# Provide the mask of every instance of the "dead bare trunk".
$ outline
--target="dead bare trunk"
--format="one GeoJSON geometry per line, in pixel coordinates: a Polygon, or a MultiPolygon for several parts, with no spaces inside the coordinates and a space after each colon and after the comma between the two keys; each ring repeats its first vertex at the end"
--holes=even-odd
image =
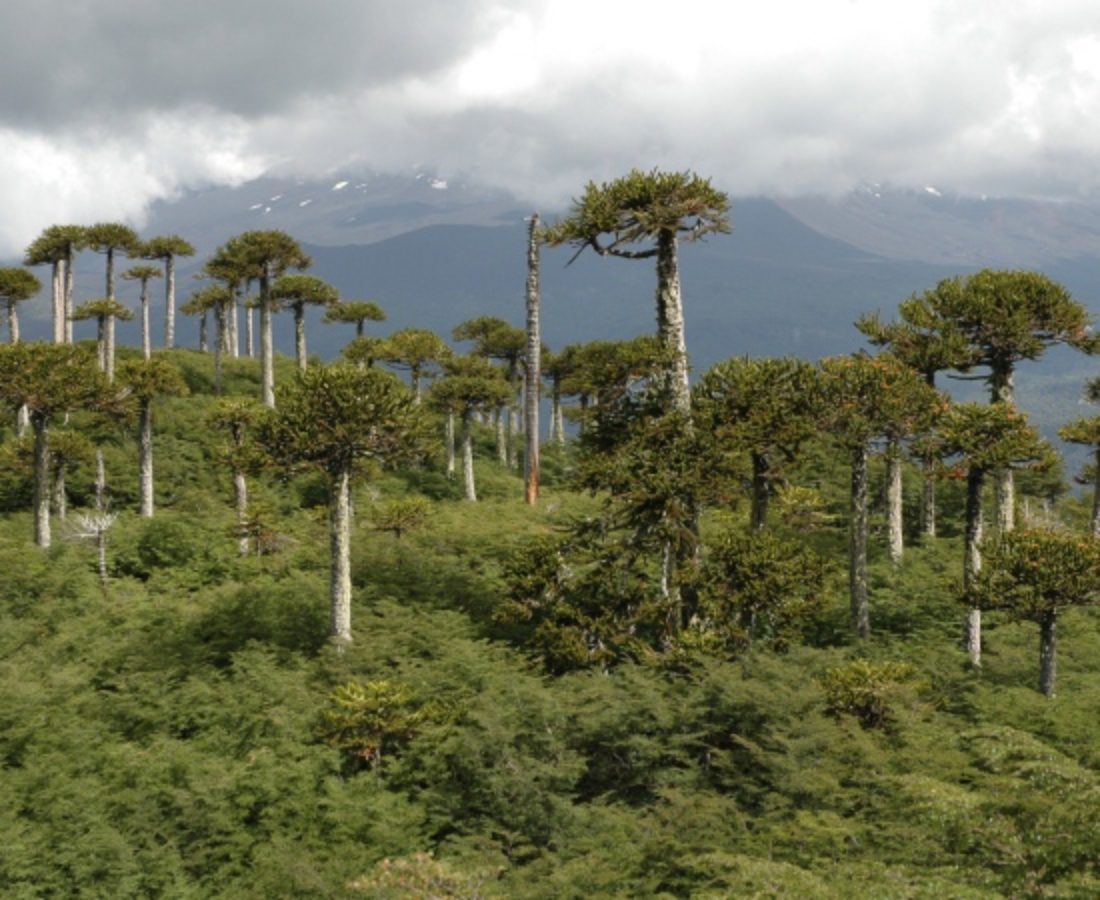
{"type": "Polygon", "coordinates": [[[539,215],[533,212],[529,225],[528,246],[528,275],[526,288],[527,324],[527,340],[525,361],[524,402],[525,430],[525,502],[529,505],[536,505],[540,490],[539,427],[539,390],[541,383],[540,288],[538,227],[539,215]]]}

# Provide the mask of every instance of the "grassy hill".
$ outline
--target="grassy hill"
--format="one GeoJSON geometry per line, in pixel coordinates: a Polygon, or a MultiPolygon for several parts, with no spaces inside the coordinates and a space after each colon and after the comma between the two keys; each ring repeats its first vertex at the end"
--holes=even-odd
{"type": "MultiPolygon", "coordinates": [[[[253,478],[254,505],[265,553],[237,556],[229,479],[219,464],[221,438],[202,423],[213,402],[208,357],[175,351],[193,395],[159,402],[156,434],[158,510],[155,520],[136,517],[136,446],[126,433],[107,446],[108,480],[117,521],[108,533],[109,581],[98,584],[94,548],[76,538],[72,522],[90,499],[90,472],[70,479],[76,509],[49,552],[32,547],[25,474],[8,455],[0,485],[0,766],[0,882],[7,897],[1003,897],[1091,897],[1100,892],[1100,749],[1094,705],[1100,690],[1100,632],[1095,611],[1070,611],[1061,621],[1059,695],[1048,701],[1036,692],[1036,628],[989,617],[985,668],[971,672],[961,648],[959,488],[944,489],[942,537],[911,546],[900,568],[885,560],[879,533],[872,551],[872,638],[858,643],[848,630],[843,561],[846,488],[841,461],[823,447],[814,458],[822,511],[814,530],[781,529],[827,559],[821,605],[800,622],[785,647],[760,646],[732,656],[697,655],[671,667],[655,658],[549,676],[517,625],[498,616],[508,592],[506,569],[517,547],[596,513],[601,500],[569,489],[573,452],[547,450],[545,493],[537,509],[523,506],[520,479],[493,461],[488,431],[479,437],[479,504],[470,504],[436,466],[374,477],[355,490],[353,644],[341,655],[328,645],[328,543],[323,495],[314,479],[253,478]],[[385,503],[412,496],[429,504],[425,523],[399,538],[373,527],[385,503]],[[871,725],[866,703],[881,704],[886,718],[871,725]]],[[[229,391],[259,393],[254,362],[229,362],[229,391]]],[[[743,521],[743,505],[708,512],[706,527],[743,521]]],[[[1059,512],[1079,528],[1085,511],[1070,500],[1059,512]]]]}

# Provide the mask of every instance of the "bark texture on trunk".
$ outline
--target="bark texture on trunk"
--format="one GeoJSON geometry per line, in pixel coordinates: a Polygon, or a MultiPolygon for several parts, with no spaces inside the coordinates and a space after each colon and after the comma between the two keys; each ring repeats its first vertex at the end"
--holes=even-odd
{"type": "MultiPolygon", "coordinates": [[[[964,593],[968,595],[982,568],[981,545],[983,537],[983,503],[984,471],[980,469],[971,469],[967,476],[964,548],[964,593]]],[[[965,636],[965,643],[971,665],[977,668],[981,666],[981,609],[972,606],[968,614],[965,636]]]]}
{"type": "Polygon", "coordinates": [[[448,409],[445,418],[445,440],[446,462],[446,473],[448,477],[453,477],[456,472],[455,441],[455,415],[453,410],[448,409]]]}
{"type": "Polygon", "coordinates": [[[470,416],[467,412],[462,419],[462,451],[465,499],[470,502],[476,502],[477,498],[474,471],[472,432],[470,416]]]}
{"type": "Polygon", "coordinates": [[[38,412],[30,415],[34,438],[34,480],[33,491],[34,513],[34,532],[36,545],[43,548],[49,548],[51,544],[49,478],[50,474],[48,440],[48,420],[38,412]]]}
{"type": "Polygon", "coordinates": [[[150,313],[149,308],[148,282],[143,280],[140,299],[141,308],[142,349],[143,353],[143,357],[147,362],[151,357],[150,313]]]}
{"type": "Polygon", "coordinates": [[[53,473],[52,504],[53,511],[60,521],[65,521],[67,514],[67,497],[65,465],[55,465],[53,473]]]}
{"type": "Polygon", "coordinates": [[[53,326],[53,343],[58,344],[65,343],[65,328],[66,316],[64,290],[64,260],[55,260],[52,265],[52,304],[53,326]]]}
{"type": "Polygon", "coordinates": [[[935,537],[937,532],[936,522],[937,518],[936,497],[936,485],[932,469],[933,463],[929,460],[924,462],[922,476],[921,511],[921,528],[922,534],[928,537],[935,537]]]}
{"type": "Polygon", "coordinates": [[[505,412],[503,408],[497,408],[494,413],[494,423],[496,439],[496,446],[498,461],[504,465],[508,465],[507,431],[505,419],[505,412]]]}
{"type": "Polygon", "coordinates": [[[115,347],[116,317],[112,315],[106,316],[105,335],[105,349],[104,353],[105,359],[105,373],[109,383],[113,383],[114,379],[115,365],[115,347]]]}
{"type": "Polygon", "coordinates": [[[97,447],[95,453],[95,504],[96,512],[101,514],[106,512],[107,503],[106,492],[106,482],[105,463],[102,449],[97,447]]]}
{"type": "Polygon", "coordinates": [[[674,232],[662,231],[658,237],[657,268],[657,315],[658,337],[661,346],[673,355],[669,377],[668,388],[671,408],[687,415],[691,409],[688,361],[686,347],[676,236],[674,232]]]}
{"type": "Polygon", "coordinates": [[[244,473],[240,471],[235,471],[233,479],[234,483],[235,503],[238,533],[238,551],[241,556],[247,556],[250,550],[250,542],[247,530],[247,519],[248,497],[247,482],[244,473]]]}
{"type": "Polygon", "coordinates": [[[296,358],[298,369],[304,371],[307,365],[307,358],[306,339],[304,317],[304,304],[298,303],[293,306],[294,319],[295,339],[296,358]]]}
{"type": "Polygon", "coordinates": [[[1040,620],[1040,659],[1039,690],[1045,697],[1053,697],[1055,690],[1057,638],[1057,609],[1049,609],[1042,616],[1040,620]]]}
{"type": "Polygon", "coordinates": [[[260,354],[261,368],[262,402],[269,408],[275,408],[273,361],[272,311],[269,293],[269,279],[266,273],[260,280],[260,295],[259,299],[260,317],[260,354]]]}
{"type": "Polygon", "coordinates": [[[524,401],[525,435],[526,439],[524,460],[525,470],[525,502],[529,505],[537,504],[540,488],[539,429],[539,396],[541,383],[540,262],[538,233],[539,217],[537,212],[532,214],[529,225],[527,263],[528,272],[526,287],[526,321],[527,339],[525,360],[524,401]]]}
{"type": "Polygon", "coordinates": [[[555,383],[552,395],[552,419],[551,424],[552,438],[558,446],[564,446],[565,442],[564,421],[560,390],[555,383]]]}
{"type": "Polygon", "coordinates": [[[351,624],[350,530],[350,468],[346,468],[335,477],[330,500],[330,536],[331,558],[330,589],[331,611],[331,635],[338,647],[344,646],[352,641],[351,624]]]}
{"type": "Polygon", "coordinates": [[[902,563],[904,549],[903,512],[903,490],[901,450],[896,441],[891,441],[886,454],[886,508],[887,514],[889,557],[895,565],[902,563]]]}
{"type": "Polygon", "coordinates": [[[166,295],[165,306],[165,348],[174,348],[175,332],[175,275],[174,258],[170,255],[164,259],[165,267],[166,295]]]}
{"type": "Polygon", "coordinates": [[[152,518],[154,514],[154,483],[153,460],[152,423],[151,401],[143,400],[140,405],[139,416],[139,442],[140,464],[139,476],[140,480],[141,517],[152,518]]]}
{"type": "MultiPolygon", "coordinates": [[[[996,518],[998,534],[1004,535],[1014,530],[1015,524],[1015,493],[1014,474],[1011,469],[1004,469],[995,474],[996,518]]],[[[1014,405],[1014,373],[1010,364],[994,364],[990,375],[991,393],[991,402],[1014,405]]]]}
{"type": "Polygon", "coordinates": [[[239,334],[239,319],[237,299],[237,294],[235,290],[229,307],[228,328],[229,338],[228,349],[229,357],[233,359],[239,358],[240,353],[239,349],[240,345],[239,334]]]}
{"type": "Polygon", "coordinates": [[[865,444],[854,449],[852,455],[849,560],[850,613],[852,629],[862,638],[866,638],[870,632],[867,568],[868,508],[868,451],[865,444]]]}
{"type": "Polygon", "coordinates": [[[74,251],[70,248],[68,256],[64,264],[64,297],[63,301],[64,317],[64,343],[71,345],[73,341],[74,284],[74,251]]]}

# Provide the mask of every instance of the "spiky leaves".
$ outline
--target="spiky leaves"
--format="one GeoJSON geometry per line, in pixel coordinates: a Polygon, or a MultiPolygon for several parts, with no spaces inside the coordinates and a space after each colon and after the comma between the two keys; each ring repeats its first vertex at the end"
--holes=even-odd
{"type": "Polygon", "coordinates": [[[6,309],[10,343],[19,343],[19,323],[17,311],[18,304],[30,299],[38,294],[41,289],[41,283],[37,277],[26,269],[17,267],[0,268],[0,300],[6,309]]]}
{"type": "Polygon", "coordinates": [[[632,171],[625,177],[601,184],[590,182],[581,197],[574,200],[570,216],[543,231],[543,240],[550,245],[571,244],[580,253],[590,247],[595,253],[632,259],[657,258],[657,335],[663,347],[672,354],[666,387],[669,405],[685,414],[690,410],[688,368],[678,265],[677,242],[730,231],[728,195],[712,187],[709,181],[689,172],[632,171]]]}
{"type": "Polygon", "coordinates": [[[451,354],[451,350],[443,339],[430,330],[414,328],[407,328],[394,333],[382,341],[376,352],[378,359],[395,368],[409,372],[412,389],[419,403],[422,392],[422,380],[425,375],[440,366],[451,354]]]}
{"type": "Polygon", "coordinates": [[[91,249],[104,254],[106,258],[106,276],[105,285],[106,297],[113,299],[115,295],[115,286],[114,263],[116,255],[121,252],[129,256],[140,256],[143,246],[136,232],[122,223],[98,223],[87,228],[84,233],[85,246],[91,249]]]}
{"type": "Polygon", "coordinates": [[[52,278],[54,343],[71,343],[71,325],[73,276],[72,265],[76,252],[85,246],[86,228],[74,225],[55,225],[49,227],[26,248],[24,264],[30,266],[49,264],[52,268],[52,278]]]}
{"type": "Polygon", "coordinates": [[[1068,606],[1100,603],[1100,541],[1064,533],[1037,531],[1019,531],[1002,537],[987,554],[987,565],[980,576],[971,586],[967,599],[982,608],[1005,610],[1014,618],[1037,622],[1040,626],[1040,662],[1039,689],[1046,697],[1054,694],[1056,669],[1056,625],[1059,611],[1068,606]]]}
{"type": "Polygon", "coordinates": [[[327,309],[322,321],[326,323],[352,323],[356,325],[356,337],[362,337],[364,333],[364,325],[366,321],[384,321],[386,317],[385,313],[379,305],[372,301],[344,301],[327,309]]]}
{"type": "Polygon", "coordinates": [[[296,357],[299,370],[305,370],[307,362],[305,328],[305,305],[332,307],[339,303],[339,295],[336,289],[321,279],[314,276],[298,274],[296,275],[283,275],[275,280],[270,289],[272,300],[293,312],[294,317],[296,357]]]}
{"type": "Polygon", "coordinates": [[[421,456],[427,445],[425,425],[408,390],[395,377],[379,371],[348,366],[314,367],[298,374],[297,380],[279,391],[278,408],[263,419],[257,427],[257,438],[276,463],[289,468],[308,467],[324,472],[330,489],[331,574],[330,593],[332,612],[331,633],[338,645],[351,641],[350,524],[350,481],[364,465],[392,467],[421,456]]]}

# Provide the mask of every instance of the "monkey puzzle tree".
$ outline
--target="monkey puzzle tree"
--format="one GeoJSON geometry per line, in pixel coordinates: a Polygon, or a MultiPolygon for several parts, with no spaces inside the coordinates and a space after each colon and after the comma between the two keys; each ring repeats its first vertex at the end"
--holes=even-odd
{"type": "Polygon", "coordinates": [[[231,239],[219,250],[240,263],[247,276],[258,281],[259,287],[258,303],[260,315],[261,396],[265,406],[273,408],[275,403],[274,384],[274,356],[272,322],[274,307],[270,289],[272,281],[290,269],[302,270],[310,267],[311,259],[302,250],[297,241],[284,232],[276,230],[245,232],[231,239]]]}
{"type": "Polygon", "coordinates": [[[181,257],[189,257],[195,255],[195,248],[183,238],[177,235],[155,236],[142,245],[141,256],[148,260],[160,260],[164,266],[165,288],[165,347],[170,349],[175,347],[175,261],[181,257]]]}
{"type": "Polygon", "coordinates": [[[181,305],[180,311],[183,315],[197,317],[199,321],[198,348],[200,352],[206,353],[209,347],[208,334],[208,324],[209,314],[215,307],[214,298],[201,290],[191,295],[188,301],[181,305]]]}
{"type": "Polygon", "coordinates": [[[139,431],[139,460],[140,512],[143,517],[150,518],[154,515],[154,488],[152,422],[152,402],[158,396],[171,395],[180,396],[189,392],[177,368],[163,359],[159,359],[127,360],[123,361],[120,368],[120,380],[128,397],[136,406],[139,431]]]}
{"type": "MultiPolygon", "coordinates": [[[[963,334],[973,354],[973,364],[988,367],[988,374],[983,377],[991,390],[991,403],[1014,403],[1014,374],[1018,362],[1039,359],[1051,345],[1064,344],[1091,354],[1100,350],[1100,338],[1092,334],[1090,316],[1086,307],[1073,299],[1066,288],[1041,273],[1025,271],[999,271],[986,269],[972,275],[943,281],[931,292],[930,304],[937,315],[963,334]]],[[[1014,524],[1015,490],[1011,470],[997,476],[997,508],[1000,531],[1010,531],[1014,524]]]]}
{"type": "Polygon", "coordinates": [[[512,389],[512,394],[503,406],[494,412],[496,428],[498,456],[501,462],[510,465],[515,465],[515,449],[518,424],[517,398],[519,393],[521,365],[526,352],[526,332],[497,317],[481,316],[466,321],[455,327],[452,334],[456,341],[473,341],[475,355],[497,360],[503,364],[505,376],[512,389]],[[502,416],[502,410],[507,410],[507,424],[502,416]]]}
{"type": "Polygon", "coordinates": [[[386,317],[385,313],[379,305],[372,301],[351,300],[353,301],[343,301],[327,309],[322,319],[326,324],[339,323],[353,323],[356,327],[356,337],[363,337],[365,321],[384,321],[386,317]]]}
{"type": "Polygon", "coordinates": [[[73,301],[73,262],[76,252],[85,246],[85,227],[73,225],[63,226],[55,225],[49,227],[26,248],[24,265],[37,265],[50,264],[52,268],[52,293],[53,337],[54,343],[71,343],[71,317],[73,301]]]}
{"type": "Polygon", "coordinates": [[[106,375],[109,382],[114,379],[115,360],[115,324],[118,319],[129,320],[133,318],[133,312],[113,298],[99,298],[85,302],[74,310],[73,319],[77,321],[81,320],[94,319],[97,324],[97,349],[100,368],[106,375]]]}
{"type": "MultiPolygon", "coordinates": [[[[938,428],[945,457],[954,457],[953,471],[966,476],[966,499],[964,545],[963,590],[967,595],[976,583],[982,567],[981,547],[983,536],[983,490],[988,474],[1023,467],[1037,468],[1051,463],[1052,451],[1028,422],[1024,414],[1011,405],[1002,403],[986,405],[965,403],[952,406],[944,415],[938,428]]],[[[970,603],[965,638],[971,665],[981,666],[981,605],[975,600],[970,603]]]]}
{"type": "Polygon", "coordinates": [[[966,599],[984,609],[1007,611],[1011,618],[1037,622],[1040,627],[1039,672],[1038,689],[1044,696],[1051,697],[1055,691],[1058,612],[1069,606],[1093,605],[1100,602],[1100,541],[1066,533],[1028,530],[1002,536],[987,554],[987,566],[971,586],[966,599]]]}
{"type": "Polygon", "coordinates": [[[11,345],[0,345],[0,403],[13,411],[26,405],[34,439],[33,493],[35,543],[41,547],[49,547],[51,542],[50,519],[50,490],[49,427],[55,417],[68,412],[108,404],[111,399],[110,388],[103,374],[98,371],[94,362],[83,349],[64,345],[32,343],[22,343],[11,345]]]}
{"type": "Polygon", "coordinates": [[[122,273],[122,279],[138,281],[140,284],[141,323],[143,356],[147,361],[151,356],[150,318],[149,305],[149,280],[161,277],[161,270],[151,266],[135,266],[122,273]]]}
{"type": "Polygon", "coordinates": [[[877,357],[862,355],[828,358],[821,363],[822,393],[826,413],[825,426],[839,444],[849,452],[851,463],[851,498],[849,532],[849,585],[852,627],[860,637],[867,637],[870,630],[867,573],[868,511],[868,463],[872,441],[898,430],[911,428],[911,423],[942,407],[942,398],[914,371],[888,354],[877,357]]]}
{"type": "MultiPolygon", "coordinates": [[[[433,384],[430,395],[432,404],[448,415],[458,418],[462,426],[462,450],[465,499],[471,502],[477,502],[476,484],[473,463],[472,420],[474,414],[498,408],[509,399],[511,390],[500,369],[477,357],[454,357],[444,363],[444,377],[433,384]]],[[[453,437],[453,425],[448,432],[453,437]]]]}
{"type": "MultiPolygon", "coordinates": [[[[898,309],[899,321],[883,323],[878,313],[861,316],[855,323],[857,329],[864,334],[872,345],[882,347],[925,378],[930,387],[936,387],[936,377],[939,372],[947,370],[967,371],[980,360],[977,353],[955,321],[943,316],[936,306],[934,290],[915,295],[900,303],[898,309]]],[[[936,494],[935,459],[923,455],[922,460],[921,529],[926,536],[934,537],[936,533],[936,494]]],[[[891,470],[888,480],[888,503],[893,507],[901,506],[900,454],[895,446],[889,452],[887,460],[891,470]]],[[[892,535],[892,544],[901,545],[897,535],[892,535]]],[[[890,514],[889,521],[896,522],[897,514],[890,514]]]]}
{"type": "Polygon", "coordinates": [[[227,441],[222,457],[232,473],[237,521],[238,552],[243,556],[250,552],[250,538],[247,527],[248,513],[248,494],[247,475],[259,467],[258,453],[249,439],[249,434],[259,419],[261,408],[254,401],[237,398],[221,399],[205,419],[208,425],[226,433],[227,441]]]}
{"type": "Polygon", "coordinates": [[[580,198],[574,200],[570,216],[544,230],[543,240],[553,247],[568,243],[577,248],[577,256],[588,247],[601,256],[656,260],[657,280],[656,302],[658,340],[671,358],[665,384],[669,405],[686,415],[690,409],[689,369],[686,349],[677,245],[681,241],[694,241],[708,234],[730,231],[728,195],[711,187],[710,181],[689,172],[632,171],[627,176],[598,185],[591,181],[580,198]]]}
{"type": "Polygon", "coordinates": [[[273,282],[270,288],[270,298],[293,312],[294,319],[296,358],[299,370],[305,370],[307,363],[305,324],[305,308],[307,304],[332,308],[339,303],[339,296],[337,290],[326,282],[314,276],[298,274],[299,275],[282,275],[273,282]]]}
{"type": "Polygon", "coordinates": [[[106,264],[105,271],[105,296],[109,299],[115,299],[115,277],[114,266],[116,253],[121,252],[129,256],[139,256],[143,246],[136,232],[122,223],[98,223],[86,228],[84,232],[84,246],[105,255],[106,264]]]}
{"type": "Polygon", "coordinates": [[[41,283],[37,277],[26,269],[18,267],[0,268],[0,301],[5,306],[10,344],[19,343],[20,333],[17,308],[19,304],[36,296],[41,291],[41,283]]]}
{"type": "Polygon", "coordinates": [[[718,364],[706,372],[693,393],[697,421],[713,433],[719,446],[738,453],[748,452],[752,464],[750,524],[755,530],[765,527],[769,500],[775,484],[795,461],[803,445],[818,433],[823,411],[819,373],[812,364],[793,358],[754,359],[739,356],[718,364]]]}
{"type": "Polygon", "coordinates": [[[420,402],[422,394],[422,380],[425,375],[438,367],[451,355],[451,351],[444,340],[434,333],[426,329],[408,328],[399,331],[382,340],[376,351],[376,358],[397,369],[409,372],[411,385],[416,401],[420,402]]]}
{"type": "Polygon", "coordinates": [[[427,445],[424,423],[410,393],[397,378],[379,371],[339,365],[312,368],[299,373],[295,381],[279,390],[278,407],[259,422],[256,431],[258,441],[277,463],[290,468],[305,467],[321,471],[328,481],[329,496],[331,567],[330,588],[332,636],[339,647],[351,641],[350,516],[350,487],[353,477],[367,466],[392,467],[421,456],[427,445]]]}

